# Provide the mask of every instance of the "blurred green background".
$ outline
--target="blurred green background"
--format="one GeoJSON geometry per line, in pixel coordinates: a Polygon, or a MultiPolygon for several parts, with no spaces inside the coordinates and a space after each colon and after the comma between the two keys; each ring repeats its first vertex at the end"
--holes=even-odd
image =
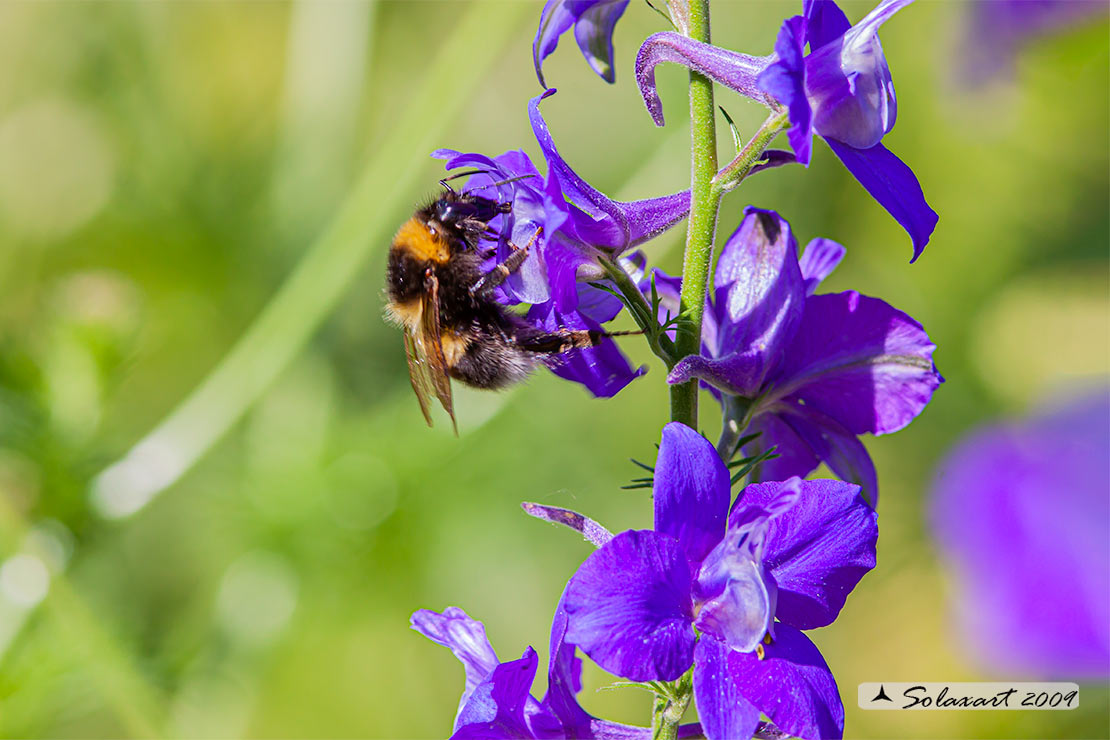
{"type": "MultiPolygon", "coordinates": [[[[662,369],[634,338],[623,344],[651,372],[606,403],[544,372],[507,394],[458,391],[459,439],[443,421],[429,431],[408,386],[400,334],[381,320],[384,259],[392,232],[436,186],[442,170],[426,153],[440,146],[493,154],[521,146],[541,162],[527,123],[525,101],[540,91],[529,58],[540,2],[431,0],[363,3],[0,3],[0,560],[0,734],[6,737],[440,737],[448,735],[464,676],[454,656],[407,628],[412,610],[458,605],[483,622],[503,660],[533,644],[546,662],[547,628],[562,585],[590,550],[577,536],[525,517],[522,499],[576,508],[616,530],[650,525],[649,496],[618,488],[638,473],[627,458],[650,460],[668,409],[662,369]]],[[[1108,40],[1102,18],[1027,46],[1012,78],[970,90],[958,78],[969,8],[963,3],[923,2],[900,14],[881,33],[899,92],[900,121],[886,143],[914,168],[941,221],[924,256],[911,267],[909,239],[819,143],[810,169],[786,168],[759,175],[725,200],[720,230],[731,231],[747,203],[780,210],[802,241],[824,235],[848,245],[848,257],[825,287],[880,296],[921,321],[939,346],[935,360],[947,380],[921,417],[899,435],[869,440],[882,488],[879,566],[856,589],[836,625],[811,633],[837,676],[847,706],[848,737],[1086,737],[1107,735],[1107,688],[1087,685],[1074,712],[861,712],[855,708],[855,684],[874,680],[973,680],[994,677],[964,654],[946,611],[946,574],[925,525],[924,509],[934,464],[962,433],[983,421],[1022,414],[1047,393],[1105,380],[1108,360],[1108,40]]],[[[617,85],[607,86],[590,72],[567,36],[544,70],[560,91],[543,109],[564,157],[603,191],[628,200],[682,189],[688,182],[685,72],[671,64],[658,71],[668,126],[654,128],[633,85],[632,64],[639,42],[664,21],[635,0],[616,29],[617,85]]],[[[753,53],[768,53],[779,24],[796,2],[715,2],[714,41],[753,53]]],[[[613,680],[587,664],[582,703],[596,715],[644,725],[650,696],[635,689],[600,690],[613,680]]],[[[682,261],[680,228],[647,246],[650,258],[674,273],[682,261]]],[[[759,125],[759,110],[726,90],[717,96],[745,133],[759,125]]],[[[702,428],[716,434],[716,409],[704,403],[702,428]]],[[[858,20],[872,4],[846,3],[847,15],[858,20]]]]}

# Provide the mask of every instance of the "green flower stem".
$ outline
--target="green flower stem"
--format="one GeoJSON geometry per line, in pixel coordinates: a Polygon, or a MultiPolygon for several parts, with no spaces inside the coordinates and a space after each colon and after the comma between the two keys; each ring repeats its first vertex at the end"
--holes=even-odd
{"type": "Polygon", "coordinates": [[[739,185],[746,177],[754,165],[758,162],[773,139],[788,125],[787,112],[782,109],[774,109],[754,136],[740,151],[734,159],[713,178],[712,186],[719,198],[739,185]]]}
{"type": "MultiPolygon", "coordinates": [[[[719,205],[723,193],[712,186],[718,164],[716,144],[715,110],[712,80],[691,70],[689,86],[692,149],[691,168],[691,203],[682,277],[681,304],[685,319],[679,322],[676,340],[677,359],[700,351],[701,327],[719,205]]],[[[670,387],[671,419],[697,429],[698,405],[698,382],[693,381],[670,387]]],[[[709,0],[691,0],[688,4],[688,34],[690,38],[710,44],[709,0]]]]}
{"type": "Polygon", "coordinates": [[[693,694],[692,666],[685,674],[674,682],[655,684],[656,694],[653,705],[652,740],[676,740],[681,719],[687,710],[693,694]]]}
{"type": "Polygon", "coordinates": [[[751,421],[756,405],[749,399],[728,394],[722,394],[723,403],[722,414],[722,430],[716,450],[726,465],[735,454],[738,441],[744,436],[751,421]]]}
{"type": "MultiPolygon", "coordinates": [[[[713,84],[709,78],[691,70],[689,86],[691,129],[691,201],[680,294],[682,317],[678,323],[675,346],[677,359],[700,352],[702,322],[719,207],[723,191],[713,187],[718,165],[713,84]]],[[[677,738],[679,724],[689,705],[693,690],[691,672],[667,685],[669,694],[658,696],[653,712],[652,732],[653,740],[673,740],[677,738]]],[[[698,417],[698,381],[670,386],[671,419],[696,429],[698,417]]],[[[686,35],[695,40],[711,44],[709,0],[689,0],[685,7],[686,35]]]]}
{"type": "Polygon", "coordinates": [[[644,297],[639,288],[624,269],[617,264],[603,258],[601,262],[608,275],[617,286],[632,317],[643,332],[652,350],[666,365],[669,371],[676,363],[674,342],[663,332],[653,308],[644,297]]]}
{"type": "Polygon", "coordinates": [[[450,85],[425,84],[414,86],[410,103],[394,121],[341,209],[250,327],[206,379],[122,459],[102,472],[93,482],[93,500],[107,516],[124,516],[138,510],[192,467],[259,398],[299,352],[346,291],[363,275],[359,269],[373,249],[385,249],[396,223],[382,215],[401,212],[424,169],[412,164],[433,148],[462,111],[474,101],[474,90],[491,78],[489,72],[531,8],[530,4],[491,1],[475,3],[454,29],[424,72],[427,80],[452,80],[450,85]],[[457,75],[459,59],[466,59],[467,74],[457,75]]]}

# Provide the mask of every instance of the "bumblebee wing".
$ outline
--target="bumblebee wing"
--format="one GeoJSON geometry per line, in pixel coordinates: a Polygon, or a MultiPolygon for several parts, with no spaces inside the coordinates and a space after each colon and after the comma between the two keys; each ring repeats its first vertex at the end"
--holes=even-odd
{"type": "Polygon", "coordinates": [[[453,400],[450,379],[447,373],[447,362],[443,351],[439,312],[438,281],[434,274],[428,274],[425,278],[425,290],[423,295],[422,318],[422,341],[428,372],[437,397],[451,419],[457,434],[457,425],[453,409],[453,400]]]}
{"type": "Polygon", "coordinates": [[[428,425],[433,425],[429,407],[429,400],[433,392],[432,382],[429,375],[427,363],[420,348],[419,343],[407,329],[404,333],[404,342],[409,371],[411,385],[418,399],[421,410],[428,425]]]}

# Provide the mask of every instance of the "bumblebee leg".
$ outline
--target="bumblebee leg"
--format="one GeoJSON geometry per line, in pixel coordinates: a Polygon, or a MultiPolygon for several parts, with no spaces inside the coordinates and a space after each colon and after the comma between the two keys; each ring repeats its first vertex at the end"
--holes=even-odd
{"type": "Polygon", "coordinates": [[[547,333],[539,333],[535,335],[518,339],[518,343],[521,348],[529,352],[547,354],[562,354],[574,349],[586,348],[598,345],[607,335],[603,332],[592,330],[572,330],[564,329],[555,332],[547,333]]]}
{"type": "Polygon", "coordinates": [[[515,250],[503,261],[494,266],[491,270],[476,281],[470,289],[471,294],[480,295],[494,289],[505,281],[508,277],[519,269],[527,257],[530,249],[542,232],[543,228],[539,227],[533,235],[526,246],[522,248],[517,247],[510,242],[510,246],[515,250]]]}

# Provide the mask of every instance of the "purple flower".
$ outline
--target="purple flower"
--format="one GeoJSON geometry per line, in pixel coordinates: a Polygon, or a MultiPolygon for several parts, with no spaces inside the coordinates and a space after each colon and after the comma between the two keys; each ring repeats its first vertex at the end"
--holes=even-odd
{"type": "Polygon", "coordinates": [[[875,563],[877,516],[858,495],[859,487],[836,481],[788,481],[747,486],[730,509],[729,474],[712,445],[691,429],[677,422],[664,427],[654,478],[655,529],[625,532],[612,538],[586,560],[569,582],[563,599],[569,619],[566,637],[607,671],[634,681],[676,680],[693,666],[694,691],[703,730],[710,739],[751,737],[763,712],[780,731],[806,738],[841,737],[844,715],[835,680],[817,649],[800,630],[825,626],[835,620],[849,592],[875,563]]]}
{"type": "Polygon", "coordinates": [[[1015,57],[1026,43],[1036,38],[1076,27],[1083,21],[1106,15],[1110,7],[1103,0],[976,0],[968,4],[969,21],[966,28],[966,39],[961,47],[960,81],[965,85],[974,86],[985,84],[999,78],[1012,77],[1015,57]]]}
{"type": "Polygon", "coordinates": [[[543,87],[547,87],[542,72],[543,61],[555,50],[560,36],[573,26],[576,40],[581,51],[591,68],[607,82],[614,83],[615,75],[612,36],[615,26],[628,4],[629,0],[548,0],[542,11],[539,27],[533,43],[533,60],[538,79],[543,87]]]}
{"type": "MultiPolygon", "coordinates": [[[[635,740],[650,738],[650,729],[618,724],[591,717],[577,702],[576,696],[580,689],[581,660],[575,656],[575,646],[565,641],[567,618],[561,602],[552,625],[547,693],[540,702],[529,694],[539,664],[536,652],[529,646],[520,659],[503,663],[499,661],[486,636],[483,624],[469,617],[461,608],[449,607],[441,614],[428,610],[418,610],[410,620],[413,628],[436,643],[449,648],[464,665],[466,680],[453,729],[452,740],[490,740],[502,738],[576,738],[606,740],[635,740]]],[[[695,736],[699,727],[685,726],[682,736],[695,736]]]]}
{"type": "MultiPolygon", "coordinates": [[[[531,100],[529,114],[533,129],[547,163],[547,175],[542,175],[523,151],[509,151],[497,157],[439,149],[432,155],[446,160],[447,170],[469,167],[483,170],[468,180],[467,189],[489,196],[491,187],[501,200],[512,203],[512,210],[493,224],[499,235],[489,244],[488,267],[507,258],[514,247],[529,246],[530,253],[519,270],[499,288],[498,298],[507,305],[522,303],[533,304],[528,317],[548,330],[561,327],[597,329],[621,310],[619,300],[584,283],[605,279],[599,258],[616,259],[625,251],[660,234],[686,216],[689,209],[689,191],[629,203],[612,200],[589,185],[561,158],[539,109],[539,102],[556,91],[552,89],[531,100]]],[[[632,368],[611,340],[605,340],[599,347],[574,351],[552,366],[558,375],[584,384],[595,395],[610,397],[643,372],[632,368]]]]}
{"type": "Polygon", "coordinates": [[[813,132],[821,135],[861,185],[910,233],[915,261],[927,244],[939,218],[926,202],[913,171],[881,144],[881,139],[894,126],[897,108],[892,80],[877,34],[878,27],[912,0],[884,0],[854,27],[832,0],[803,0],[804,15],[786,19],[776,40],[774,56],[756,57],[711,46],[668,32],[656,34],[645,41],[636,60],[637,79],[646,104],[659,126],[663,123],[654,81],[654,66],[665,61],[681,63],[764,105],[779,104],[786,109],[790,125],[787,134],[799,163],[809,165],[813,132]],[[812,52],[807,56],[804,51],[807,42],[812,52]]]}
{"type": "Polygon", "coordinates": [[[1106,459],[1110,446],[1110,398],[1106,387],[1060,408],[1044,411],[1026,421],[983,428],[959,443],[940,465],[933,487],[932,523],[942,553],[952,566],[956,586],[953,601],[958,625],[967,649],[992,674],[1009,678],[1068,680],[1110,678],[1110,561],[1106,550],[1110,537],[1110,471],[1106,459]]]}
{"type": "Polygon", "coordinates": [[[778,457],[762,464],[762,477],[773,480],[806,475],[824,461],[841,479],[861,485],[869,502],[878,501],[875,469],[858,434],[885,434],[902,428],[921,412],[942,380],[931,358],[935,348],[918,322],[882,301],[853,292],[814,295],[817,285],[837,266],[845,251],[841,245],[821,238],[809,242],[800,260],[789,224],[774,212],[749,207],[742,223],[723,248],[716,269],[714,289],[703,319],[702,354],[681,359],[668,376],[669,384],[701,379],[725,394],[744,399],[752,431],[763,432],[751,447],[777,446],[778,457]]]}

